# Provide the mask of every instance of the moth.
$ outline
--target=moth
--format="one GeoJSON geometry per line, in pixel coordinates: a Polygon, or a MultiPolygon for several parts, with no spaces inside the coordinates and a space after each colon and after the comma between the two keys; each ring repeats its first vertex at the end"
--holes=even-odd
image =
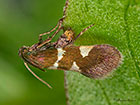
{"type": "Polygon", "coordinates": [[[24,46],[19,49],[19,56],[26,62],[25,65],[31,73],[44,83],[50,87],[52,87],[51,86],[40,78],[34,73],[31,70],[26,64],[30,64],[44,71],[44,69],[57,70],[73,71],[78,72],[90,78],[100,78],[105,76],[118,67],[120,63],[122,58],[120,52],[114,47],[110,45],[104,44],[100,45],[82,46],[75,46],[74,43],[84,32],[93,26],[95,25],[93,24],[92,24],[86,28],[81,31],[78,35],[75,35],[75,34],[71,28],[68,29],[64,31],[64,32],[59,38],[56,42],[52,42],[53,37],[62,29],[64,30],[64,28],[62,24],[65,18],[65,13],[66,9],[68,6],[68,0],[66,0],[66,5],[64,10],[64,14],[63,18],[61,18],[56,26],[50,31],[39,35],[39,42],[29,47],[24,46]],[[49,37],[45,40],[41,39],[43,35],[50,34],[50,33],[54,31],[54,32],[51,37],[49,37]]]}

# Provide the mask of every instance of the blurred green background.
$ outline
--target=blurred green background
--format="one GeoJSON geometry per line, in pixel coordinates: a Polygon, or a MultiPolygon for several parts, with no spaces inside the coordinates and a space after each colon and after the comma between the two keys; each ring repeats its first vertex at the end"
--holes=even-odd
{"type": "Polygon", "coordinates": [[[58,20],[62,17],[63,13],[63,9],[65,2],[65,0],[0,0],[0,105],[66,105],[64,89],[64,76],[63,71],[48,71],[45,73],[33,67],[31,67],[33,71],[45,80],[50,84],[52,85],[53,89],[50,89],[43,84],[32,76],[23,65],[23,62],[18,55],[18,50],[22,45],[30,46],[38,41],[38,35],[41,33],[48,31],[55,26],[58,20]]]}

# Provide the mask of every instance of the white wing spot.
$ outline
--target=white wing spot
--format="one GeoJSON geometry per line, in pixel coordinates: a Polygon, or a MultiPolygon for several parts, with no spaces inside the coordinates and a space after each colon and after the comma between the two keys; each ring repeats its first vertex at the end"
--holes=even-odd
{"type": "Polygon", "coordinates": [[[66,51],[61,48],[56,49],[58,50],[58,58],[56,62],[54,63],[53,67],[57,69],[58,65],[58,63],[63,57],[63,55],[65,52],[66,51]]]}
{"type": "Polygon", "coordinates": [[[80,52],[83,57],[88,56],[89,53],[93,47],[94,46],[80,46],[79,50],[80,48],[80,52]]]}
{"type": "Polygon", "coordinates": [[[70,70],[74,70],[79,71],[79,67],[77,66],[76,62],[73,62],[73,64],[71,68],[70,69],[70,70]]]}

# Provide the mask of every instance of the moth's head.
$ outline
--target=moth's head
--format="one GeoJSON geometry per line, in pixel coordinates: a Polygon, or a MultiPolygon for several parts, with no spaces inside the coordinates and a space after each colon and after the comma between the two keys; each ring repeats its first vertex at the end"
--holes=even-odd
{"type": "Polygon", "coordinates": [[[30,62],[30,56],[32,52],[31,50],[30,52],[30,47],[24,46],[20,48],[18,53],[19,55],[25,62],[30,63],[29,60],[30,62]]]}
{"type": "Polygon", "coordinates": [[[31,50],[31,47],[24,46],[19,49],[19,53],[18,53],[21,58],[27,63],[32,65],[40,69],[42,69],[39,63],[35,60],[36,58],[36,56],[34,56],[35,52],[35,50],[31,50]]]}
{"type": "Polygon", "coordinates": [[[18,53],[21,58],[23,58],[23,56],[27,54],[29,51],[29,47],[25,46],[24,46],[20,48],[18,53]]]}

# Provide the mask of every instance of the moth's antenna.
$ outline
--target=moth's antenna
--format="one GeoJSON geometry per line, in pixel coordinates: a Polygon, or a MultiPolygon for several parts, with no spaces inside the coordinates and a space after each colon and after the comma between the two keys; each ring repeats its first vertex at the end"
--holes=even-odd
{"type": "Polygon", "coordinates": [[[27,64],[27,63],[24,62],[24,64],[30,73],[34,76],[39,80],[50,88],[52,88],[47,82],[43,80],[39,77],[31,70],[27,64]]]}

